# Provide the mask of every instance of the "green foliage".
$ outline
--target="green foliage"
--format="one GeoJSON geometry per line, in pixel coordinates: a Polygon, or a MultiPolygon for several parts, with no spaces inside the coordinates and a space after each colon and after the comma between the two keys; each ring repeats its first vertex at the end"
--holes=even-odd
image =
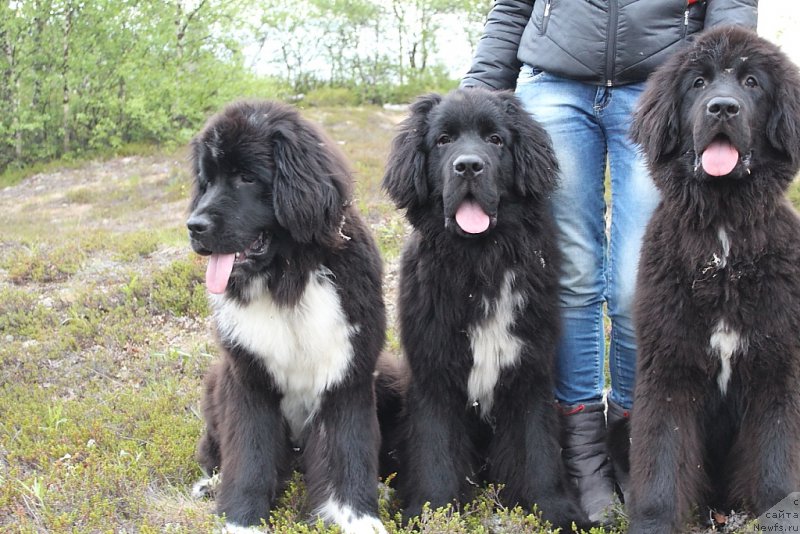
{"type": "Polygon", "coordinates": [[[437,92],[443,94],[458,87],[458,80],[454,80],[448,76],[444,69],[440,67],[435,67],[416,75],[409,79],[406,84],[388,87],[388,92],[383,99],[387,102],[396,103],[411,103],[420,95],[432,92],[437,92]]]}
{"type": "Polygon", "coordinates": [[[42,333],[57,324],[57,318],[51,307],[46,306],[38,296],[34,293],[18,287],[10,286],[0,288],[0,339],[9,336],[13,338],[36,338],[41,337],[42,333]]]}
{"type": "Polygon", "coordinates": [[[790,186],[788,193],[788,197],[790,201],[797,210],[800,210],[800,181],[796,177],[790,186]]]}
{"type": "Polygon", "coordinates": [[[208,314],[208,310],[204,282],[205,260],[196,257],[190,260],[177,260],[165,269],[155,275],[148,297],[151,309],[157,313],[170,313],[176,316],[196,316],[203,317],[208,314]]]}
{"type": "Polygon", "coordinates": [[[194,401],[182,391],[181,381],[164,380],[139,388],[117,382],[114,387],[116,394],[108,395],[103,389],[113,384],[95,380],[85,384],[79,396],[73,400],[51,400],[45,389],[7,383],[0,390],[4,399],[15,399],[15,410],[1,410],[0,441],[8,447],[6,474],[15,484],[0,484],[0,524],[31,528],[38,523],[37,531],[57,532],[98,531],[111,527],[115,530],[162,532],[165,521],[183,524],[184,532],[212,531],[218,521],[201,508],[188,508],[180,514],[159,509],[160,495],[153,495],[151,488],[156,484],[168,489],[176,485],[184,485],[198,474],[196,469],[185,469],[192,464],[193,448],[187,437],[199,431],[199,420],[186,417],[180,408],[194,401]]]}
{"type": "Polygon", "coordinates": [[[9,278],[16,283],[21,283],[29,281],[44,283],[62,280],[77,272],[84,259],[83,253],[69,244],[54,247],[43,245],[16,248],[6,255],[0,261],[0,267],[5,267],[8,271],[9,278]]]}
{"type": "Polygon", "coordinates": [[[68,202],[78,204],[91,204],[95,198],[96,192],[90,189],[91,188],[82,187],[68,191],[65,195],[65,198],[68,202]]]}
{"type": "Polygon", "coordinates": [[[403,78],[403,82],[398,84],[399,70],[396,66],[388,65],[376,83],[365,84],[355,86],[353,91],[357,93],[360,103],[369,104],[405,104],[410,103],[420,95],[432,92],[445,93],[458,87],[458,80],[451,78],[442,66],[429,67],[424,70],[407,72],[403,78]]]}
{"type": "Polygon", "coordinates": [[[327,86],[314,89],[310,91],[304,96],[303,101],[304,105],[313,106],[354,106],[361,103],[360,95],[356,91],[343,87],[334,87],[327,86]]]}
{"type": "Polygon", "coordinates": [[[75,157],[108,150],[118,150],[130,143],[160,143],[188,139],[207,116],[227,101],[245,93],[244,86],[263,87],[243,66],[242,43],[230,38],[240,21],[236,19],[243,2],[215,0],[197,3],[181,2],[176,3],[99,0],[94,2],[22,0],[0,6],[0,49],[8,52],[0,56],[0,102],[6,112],[0,116],[0,170],[64,156],[75,157]]]}
{"type": "Polygon", "coordinates": [[[124,153],[130,145],[185,143],[210,115],[231,99],[250,97],[294,100],[303,94],[309,106],[377,104],[407,102],[422,92],[447,90],[457,84],[433,58],[438,50],[437,36],[454,20],[465,39],[473,41],[488,8],[487,0],[395,0],[389,4],[375,0],[301,0],[291,3],[275,0],[260,4],[222,0],[168,2],[45,0],[24,0],[0,4],[0,100],[0,186],[18,182],[18,170],[49,160],[75,161],[102,154],[124,153]],[[266,75],[248,67],[257,65],[279,75],[266,75]],[[261,42],[261,54],[255,54],[252,43],[261,42]]]}
{"type": "Polygon", "coordinates": [[[403,243],[406,237],[409,233],[409,228],[403,220],[398,218],[389,219],[382,225],[375,229],[378,246],[382,256],[387,261],[391,261],[399,258],[403,243]]]}
{"type": "Polygon", "coordinates": [[[161,238],[158,233],[151,230],[141,230],[127,233],[117,238],[118,242],[114,248],[113,253],[113,258],[119,261],[131,261],[138,256],[147,256],[156,251],[159,245],[161,238]]]}

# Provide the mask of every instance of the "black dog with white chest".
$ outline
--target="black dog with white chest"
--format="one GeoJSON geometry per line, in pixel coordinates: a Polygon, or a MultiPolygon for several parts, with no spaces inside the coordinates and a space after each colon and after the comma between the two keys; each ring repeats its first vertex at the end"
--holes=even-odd
{"type": "Polygon", "coordinates": [[[631,443],[631,534],[686,532],[684,522],[692,509],[745,510],[759,515],[800,488],[800,218],[783,194],[800,168],[800,73],[776,46],[746,30],[725,27],[704,34],[655,73],[648,84],[635,119],[633,136],[643,145],[654,180],[663,196],[646,232],[640,262],[635,314],[639,353],[631,443]]]}
{"type": "Polygon", "coordinates": [[[207,284],[222,357],[207,374],[203,407],[207,428],[199,444],[198,459],[207,475],[219,470],[221,480],[216,491],[217,510],[233,525],[254,525],[265,519],[292,465],[292,448],[299,448],[312,513],[340,526],[347,533],[385,532],[377,516],[377,457],[379,441],[373,386],[375,364],[384,340],[385,321],[379,253],[367,228],[351,203],[351,175],[344,161],[329,140],[291,107],[271,102],[237,102],[208,121],[192,144],[193,193],[188,224],[193,250],[209,258],[207,284]]]}
{"type": "Polygon", "coordinates": [[[567,492],[558,443],[558,423],[553,401],[554,354],[559,328],[557,297],[559,259],[547,198],[556,181],[557,165],[547,134],[534,122],[513,95],[469,88],[445,96],[431,95],[416,100],[394,141],[383,186],[414,228],[402,254],[399,294],[400,334],[411,372],[406,401],[406,426],[398,478],[406,517],[418,515],[426,501],[435,507],[469,499],[474,485],[485,480],[505,485],[499,496],[507,504],[539,509],[554,525],[568,528],[572,522],[586,523],[575,501],[567,492]]]}

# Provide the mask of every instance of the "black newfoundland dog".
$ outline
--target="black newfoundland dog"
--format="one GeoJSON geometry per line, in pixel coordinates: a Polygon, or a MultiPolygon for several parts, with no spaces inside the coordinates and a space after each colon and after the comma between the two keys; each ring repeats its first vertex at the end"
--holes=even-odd
{"type": "Polygon", "coordinates": [[[193,250],[208,257],[207,284],[223,358],[207,373],[203,409],[207,427],[198,447],[198,459],[207,475],[219,470],[221,480],[216,491],[217,510],[235,525],[252,525],[269,516],[270,507],[292,465],[293,448],[299,449],[312,512],[352,533],[385,532],[377,516],[377,456],[379,440],[373,389],[373,371],[384,340],[385,321],[379,253],[364,223],[350,202],[350,172],[331,142],[291,107],[269,102],[234,103],[210,120],[191,145],[195,186],[188,225],[193,250]]]}
{"type": "Polygon", "coordinates": [[[485,479],[506,485],[500,495],[506,503],[538,508],[556,526],[569,527],[572,521],[586,522],[565,486],[558,442],[558,424],[553,403],[554,350],[559,327],[557,295],[559,260],[546,198],[556,181],[557,164],[546,132],[530,118],[513,95],[468,88],[446,96],[430,95],[416,101],[393,143],[383,186],[399,208],[404,208],[413,232],[402,253],[399,296],[400,332],[411,373],[406,402],[407,427],[400,453],[399,489],[407,518],[418,515],[426,501],[434,507],[469,498],[473,486],[485,479]]]}
{"type": "Polygon", "coordinates": [[[708,32],[652,75],[635,120],[634,137],[644,147],[652,174],[664,197],[647,230],[639,270],[636,321],[640,348],[634,414],[632,424],[630,534],[683,532],[683,521],[696,505],[726,511],[734,507],[760,514],[800,488],[800,219],[783,194],[800,168],[800,76],[797,69],[775,45],[743,29],[724,28],[708,32]]]}

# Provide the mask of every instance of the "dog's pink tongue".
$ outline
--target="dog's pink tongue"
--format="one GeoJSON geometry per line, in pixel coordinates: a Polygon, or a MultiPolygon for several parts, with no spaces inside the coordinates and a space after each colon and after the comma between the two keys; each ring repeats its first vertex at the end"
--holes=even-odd
{"type": "Polygon", "coordinates": [[[206,274],[206,282],[208,290],[214,294],[221,294],[225,291],[231,273],[233,268],[235,258],[235,254],[214,254],[210,256],[206,274]]]}
{"type": "Polygon", "coordinates": [[[471,200],[465,200],[459,207],[455,215],[455,219],[460,228],[466,233],[475,234],[481,233],[487,230],[490,225],[490,218],[476,202],[471,200]]]}
{"type": "Polygon", "coordinates": [[[712,176],[723,176],[729,174],[735,167],[739,159],[739,153],[729,142],[722,140],[716,140],[709,145],[702,154],[702,166],[706,173],[712,176]]]}

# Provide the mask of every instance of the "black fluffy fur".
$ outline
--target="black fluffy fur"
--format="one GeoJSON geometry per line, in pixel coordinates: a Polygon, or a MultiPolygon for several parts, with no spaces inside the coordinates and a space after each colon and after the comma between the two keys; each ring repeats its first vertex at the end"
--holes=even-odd
{"type": "Polygon", "coordinates": [[[631,534],[682,532],[692,508],[745,509],[759,515],[800,487],[800,220],[783,193],[800,168],[800,76],[797,69],[776,46],[743,29],[725,28],[708,32],[657,71],[650,80],[635,119],[633,136],[644,147],[654,179],[664,196],[647,229],[640,263],[635,316],[640,350],[632,427],[630,529],[631,534]],[[742,156],[727,176],[709,176],[699,164],[701,151],[716,136],[726,136],[742,156]],[[741,340],[732,353],[730,379],[724,392],[718,383],[722,362],[709,340],[720,320],[741,340]],[[709,111],[710,99],[719,97],[737,102],[738,112],[719,118],[709,111]],[[718,233],[723,227],[730,243],[727,258],[718,233]]]}
{"type": "Polygon", "coordinates": [[[418,515],[426,501],[436,507],[470,498],[474,484],[484,480],[505,484],[501,497],[506,504],[519,504],[529,509],[537,504],[544,517],[556,525],[569,528],[572,520],[585,525],[585,519],[565,485],[558,441],[559,428],[553,401],[554,353],[559,330],[557,295],[559,256],[554,240],[554,229],[546,199],[555,185],[557,165],[548,135],[524,110],[513,95],[472,89],[457,91],[445,97],[430,95],[417,99],[393,143],[383,186],[399,208],[404,208],[413,232],[402,253],[399,296],[399,317],[401,338],[411,371],[406,402],[406,427],[400,457],[399,489],[406,517],[418,515]],[[501,370],[492,391],[493,407],[487,415],[468,395],[468,379],[473,366],[470,331],[494,317],[507,273],[514,273],[510,288],[522,302],[507,333],[520,341],[519,359],[501,370]],[[466,197],[474,199],[492,219],[492,226],[480,235],[465,234],[454,220],[455,207],[466,197]],[[485,168],[475,176],[460,176],[454,170],[454,160],[464,155],[481,159],[485,168]]]}
{"type": "MultiPolygon", "coordinates": [[[[193,249],[200,254],[242,252],[260,237],[268,244],[235,265],[223,299],[243,306],[256,299],[269,299],[290,314],[301,300],[313,273],[323,270],[334,286],[348,324],[355,327],[349,338],[353,351],[344,378],[321,393],[319,407],[293,442],[280,404],[284,395],[264,362],[268,357],[255,355],[237,341],[222,335],[226,325],[217,324],[222,357],[207,374],[202,408],[207,425],[198,448],[198,460],[206,473],[221,471],[221,483],[216,493],[217,511],[239,525],[257,524],[261,518],[268,518],[271,506],[292,466],[292,447],[299,447],[312,512],[331,498],[351,508],[355,515],[377,516],[377,456],[379,441],[373,389],[373,371],[384,340],[385,323],[379,252],[366,226],[350,202],[351,177],[347,165],[332,143],[291,107],[271,102],[238,102],[211,118],[192,144],[192,166],[195,183],[189,225],[193,249]],[[251,290],[260,279],[262,292],[251,290]]],[[[323,361],[329,354],[289,354],[290,360],[323,361]]]]}

